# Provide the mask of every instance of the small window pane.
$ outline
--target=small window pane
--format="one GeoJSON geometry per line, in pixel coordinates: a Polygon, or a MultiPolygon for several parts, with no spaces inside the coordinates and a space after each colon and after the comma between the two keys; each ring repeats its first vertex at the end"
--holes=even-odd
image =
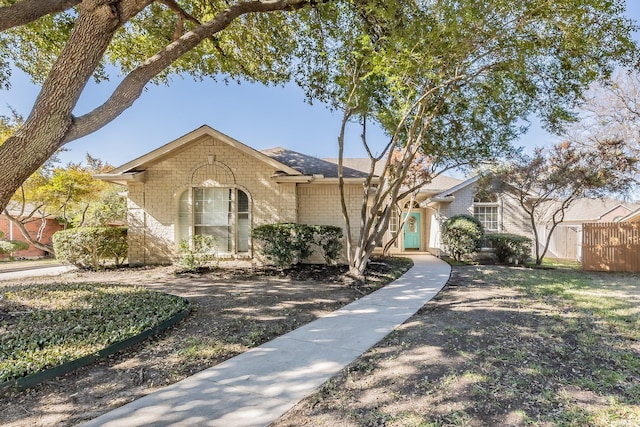
{"type": "Polygon", "coordinates": [[[485,230],[490,231],[499,231],[499,225],[498,206],[474,206],[474,215],[480,222],[483,226],[485,230]]]}

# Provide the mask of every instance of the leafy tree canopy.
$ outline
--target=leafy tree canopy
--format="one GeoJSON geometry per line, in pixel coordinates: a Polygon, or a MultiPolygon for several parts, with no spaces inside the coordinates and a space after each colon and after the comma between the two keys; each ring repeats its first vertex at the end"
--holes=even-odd
{"type": "Polygon", "coordinates": [[[0,147],[0,163],[7,166],[0,172],[0,206],[4,206],[21,183],[67,142],[94,132],[126,110],[140,95],[148,82],[168,82],[173,74],[186,74],[198,78],[244,79],[266,83],[279,83],[293,78],[304,87],[310,97],[355,109],[354,117],[376,119],[399,141],[428,127],[424,143],[431,152],[460,156],[479,152],[490,154],[520,131],[515,120],[535,111],[553,130],[570,116],[570,108],[590,81],[609,74],[618,63],[634,63],[636,48],[629,35],[633,24],[623,16],[624,0],[558,0],[418,1],[340,0],[331,1],[277,0],[224,1],[220,0],[0,0],[0,84],[9,85],[11,63],[24,70],[43,88],[23,126],[0,147]],[[74,116],[74,109],[89,78],[104,80],[108,63],[119,68],[123,79],[108,100],[85,114],[74,116]],[[409,111],[416,111],[429,120],[403,122],[409,111]],[[353,97],[353,76],[358,76],[358,88],[353,97]]]}

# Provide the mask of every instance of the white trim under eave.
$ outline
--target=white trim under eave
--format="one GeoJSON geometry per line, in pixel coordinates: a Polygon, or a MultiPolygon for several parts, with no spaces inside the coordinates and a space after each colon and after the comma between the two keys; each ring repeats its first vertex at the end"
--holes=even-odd
{"type": "Polygon", "coordinates": [[[480,175],[476,175],[468,179],[451,188],[440,193],[433,197],[432,200],[440,199],[444,199],[448,197],[453,197],[452,194],[474,183],[480,179],[480,175]]]}
{"type": "Polygon", "coordinates": [[[429,207],[430,204],[435,203],[449,203],[454,201],[455,200],[455,196],[449,196],[439,197],[437,196],[432,198],[428,198],[423,201],[419,203],[419,206],[423,208],[429,207]]]}
{"type": "Polygon", "coordinates": [[[179,138],[125,164],[118,167],[111,171],[110,174],[120,174],[143,168],[157,160],[164,158],[173,152],[205,136],[209,136],[226,144],[273,167],[290,175],[302,175],[301,172],[266,155],[214,129],[207,125],[203,125],[179,138]]]}
{"type": "Polygon", "coordinates": [[[138,172],[131,172],[116,174],[112,173],[102,174],[97,174],[93,175],[92,174],[93,178],[108,182],[117,183],[115,184],[125,185],[129,182],[145,182],[146,178],[146,171],[140,171],[138,172]]]}

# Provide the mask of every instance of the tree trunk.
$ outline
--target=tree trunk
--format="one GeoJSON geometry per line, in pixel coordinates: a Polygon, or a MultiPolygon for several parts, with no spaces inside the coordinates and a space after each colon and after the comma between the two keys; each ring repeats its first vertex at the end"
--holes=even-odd
{"type": "Polygon", "coordinates": [[[73,32],[52,68],[36,100],[32,111],[20,129],[0,146],[0,162],[3,166],[0,170],[0,208],[4,209],[19,186],[57,151],[64,143],[66,135],[73,124],[72,112],[86,84],[100,62],[115,32],[120,26],[121,3],[108,0],[85,0],[79,7],[79,14],[73,32]]]}
{"type": "MultiPolygon", "coordinates": [[[[311,3],[307,0],[241,1],[224,9],[209,21],[186,33],[128,74],[106,102],[92,111],[80,117],[73,117],[72,112],[88,80],[97,68],[117,29],[148,6],[155,0],[83,0],[78,7],[78,16],[71,36],[53,66],[34,105],[31,113],[21,128],[0,146],[0,210],[4,209],[19,186],[62,146],[66,143],[96,131],[116,118],[139,98],[146,84],[183,55],[197,46],[201,41],[222,31],[240,16],[252,13],[264,13],[281,10],[297,10],[311,3]]],[[[22,1],[11,6],[0,8],[0,17],[21,13],[21,18],[16,18],[6,25],[18,25],[30,16],[26,8],[28,2],[33,5],[44,4],[43,1],[22,1]],[[26,11],[17,12],[24,6],[26,11]]],[[[71,0],[56,0],[53,10],[75,2],[71,0]]]]}

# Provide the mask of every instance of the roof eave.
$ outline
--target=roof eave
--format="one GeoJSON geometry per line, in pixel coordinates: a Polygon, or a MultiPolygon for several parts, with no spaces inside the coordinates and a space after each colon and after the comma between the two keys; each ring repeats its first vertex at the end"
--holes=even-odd
{"type": "Polygon", "coordinates": [[[281,170],[289,175],[302,175],[302,173],[230,137],[214,129],[207,125],[204,125],[186,134],[167,144],[166,144],[111,171],[111,174],[119,174],[129,172],[135,170],[145,169],[147,166],[155,161],[163,158],[193,141],[205,136],[209,136],[219,140],[236,149],[248,155],[258,159],[268,164],[277,170],[281,170]]]}
{"type": "Polygon", "coordinates": [[[103,181],[115,183],[121,185],[126,185],[131,182],[145,182],[146,176],[146,171],[137,171],[135,172],[114,173],[100,174],[96,174],[92,176],[95,178],[103,181]]]}

